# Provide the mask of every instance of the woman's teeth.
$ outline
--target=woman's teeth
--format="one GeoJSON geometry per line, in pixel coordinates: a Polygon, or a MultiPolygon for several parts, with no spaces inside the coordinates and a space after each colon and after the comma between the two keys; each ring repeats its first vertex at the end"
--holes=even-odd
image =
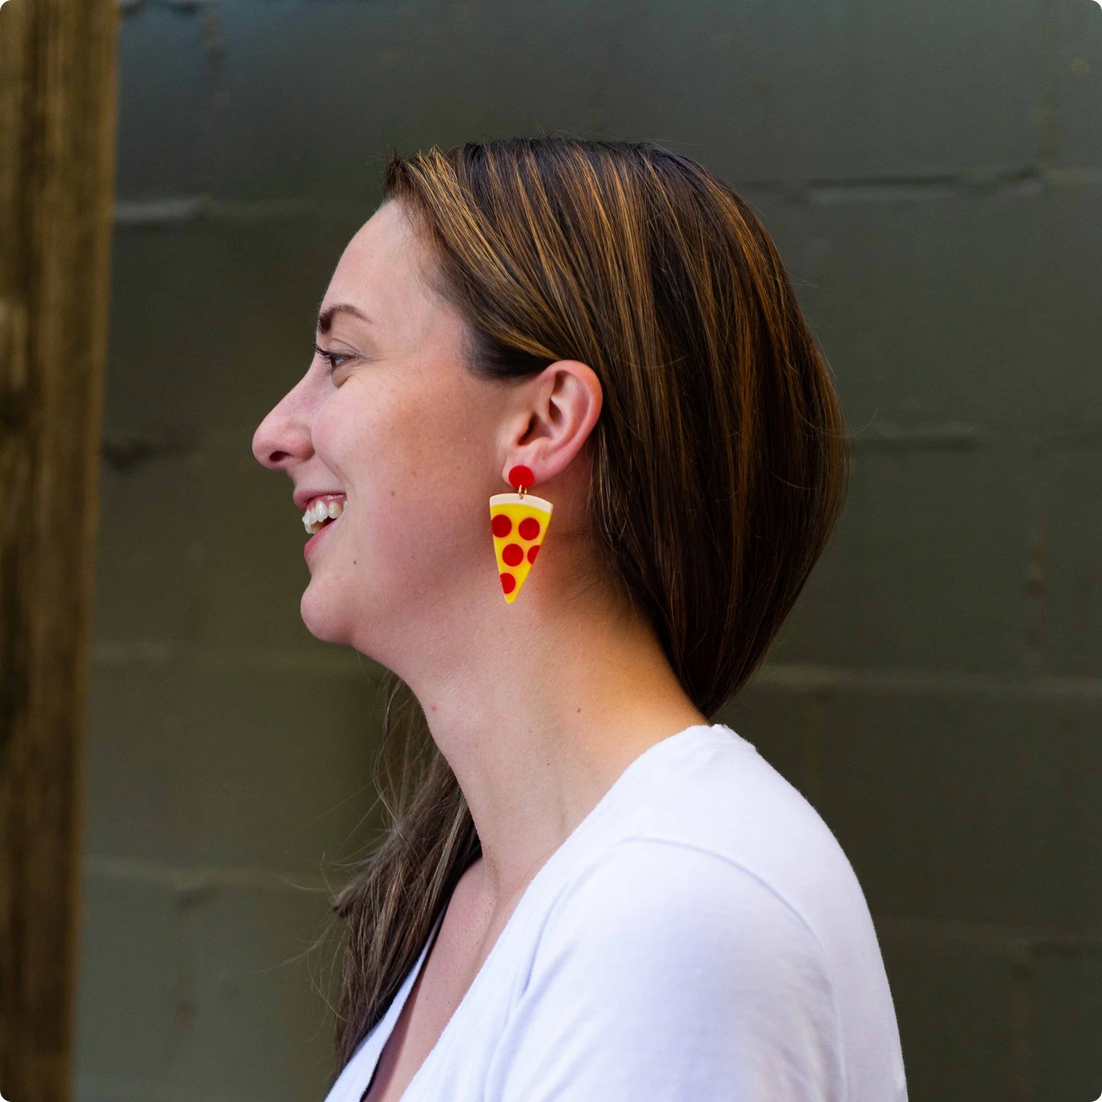
{"type": "Polygon", "coordinates": [[[318,499],[304,511],[302,519],[305,528],[308,533],[313,534],[320,530],[328,519],[336,519],[343,511],[344,507],[343,502],[334,500],[326,501],[318,499]]]}

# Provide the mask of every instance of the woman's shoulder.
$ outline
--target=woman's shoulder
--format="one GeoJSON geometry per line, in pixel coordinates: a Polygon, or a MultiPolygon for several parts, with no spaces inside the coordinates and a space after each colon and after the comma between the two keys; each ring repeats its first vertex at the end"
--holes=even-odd
{"type": "Polygon", "coordinates": [[[713,1069],[717,1083],[747,1083],[755,1067],[769,1074],[744,1097],[803,1097],[767,1088],[771,1069],[787,1068],[793,1084],[831,1081],[823,1097],[848,1097],[841,1083],[849,1076],[852,1099],[904,1098],[898,1036],[880,949],[863,894],[842,848],[815,809],[746,742],[727,727],[695,728],[659,744],[629,767],[555,876],[553,891],[543,901],[520,987],[517,1021],[570,1046],[593,1026],[594,1053],[604,1051],[610,1037],[621,1037],[638,1065],[641,1046],[653,1049],[656,1071],[685,1057],[692,1067],[713,1069]]]}
{"type": "Polygon", "coordinates": [[[769,967],[768,958],[802,959],[805,973],[816,972],[826,986],[828,969],[816,932],[772,885],[718,851],[665,837],[627,835],[609,843],[563,891],[547,914],[537,955],[548,962],[582,961],[595,978],[602,969],[625,968],[639,979],[654,969],[692,974],[721,960],[746,974],[748,968],[769,967]]]}
{"type": "Polygon", "coordinates": [[[650,854],[637,875],[650,866],[654,876],[669,875],[669,866],[679,863],[698,872],[703,892],[724,879],[749,891],[750,881],[761,886],[815,931],[836,921],[853,922],[853,911],[867,913],[864,897],[850,863],[831,830],[805,797],[762,757],[750,743],[724,724],[690,729],[653,747],[630,767],[620,791],[611,790],[612,804],[588,846],[589,869],[580,875],[610,878],[619,862],[632,867],[637,852],[650,854]]]}
{"type": "Polygon", "coordinates": [[[875,984],[882,1004],[887,990],[878,942],[867,904],[853,869],[832,832],[808,801],[757,753],[753,746],[724,725],[690,729],[657,745],[632,764],[611,791],[544,900],[533,964],[557,967],[584,959],[587,969],[619,959],[626,969],[664,967],[703,969],[718,955],[750,977],[783,961],[809,978],[810,987],[824,994],[830,986],[875,984]]]}
{"type": "Polygon", "coordinates": [[[535,1085],[565,1066],[561,1095],[550,1091],[545,1097],[628,1097],[628,1092],[667,1097],[766,1099],[799,1097],[780,1084],[823,1080],[832,1086],[823,1097],[842,1098],[843,1040],[828,961],[811,929],[769,886],[717,853],[654,837],[623,837],[610,844],[560,896],[545,920],[502,1051],[509,1052],[509,1097],[541,1097],[535,1085]]]}

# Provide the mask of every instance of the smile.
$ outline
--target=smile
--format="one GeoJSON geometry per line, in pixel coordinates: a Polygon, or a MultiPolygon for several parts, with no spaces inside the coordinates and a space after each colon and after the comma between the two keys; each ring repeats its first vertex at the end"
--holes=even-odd
{"type": "Polygon", "coordinates": [[[319,531],[327,524],[339,517],[344,512],[344,501],[343,496],[332,496],[327,495],[314,499],[303,512],[302,521],[307,532],[312,535],[319,531]]]}

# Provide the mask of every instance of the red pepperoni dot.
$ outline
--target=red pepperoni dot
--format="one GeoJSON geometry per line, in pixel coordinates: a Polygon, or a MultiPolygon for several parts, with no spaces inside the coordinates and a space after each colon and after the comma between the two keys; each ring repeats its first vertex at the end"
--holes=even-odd
{"type": "Polygon", "coordinates": [[[535,561],[540,545],[536,544],[528,548],[527,557],[529,563],[533,563],[535,561]]]}
{"type": "Polygon", "coordinates": [[[533,517],[526,517],[520,523],[518,530],[520,536],[526,540],[533,540],[537,538],[540,532],[540,522],[533,517]]]}
{"type": "Polygon", "coordinates": [[[509,517],[504,514],[497,514],[492,519],[492,532],[494,536],[499,538],[507,536],[512,529],[512,523],[509,517]]]}
{"type": "Polygon", "coordinates": [[[518,544],[510,543],[502,551],[502,560],[509,566],[514,567],[520,564],[524,558],[524,554],[522,548],[518,544]]]}
{"type": "Polygon", "coordinates": [[[500,574],[501,585],[505,594],[511,593],[516,588],[516,578],[510,573],[504,572],[500,574]]]}
{"type": "Polygon", "coordinates": [[[529,487],[533,484],[534,478],[531,469],[524,465],[516,465],[510,469],[508,476],[508,480],[513,487],[518,489],[522,486],[529,487]]]}

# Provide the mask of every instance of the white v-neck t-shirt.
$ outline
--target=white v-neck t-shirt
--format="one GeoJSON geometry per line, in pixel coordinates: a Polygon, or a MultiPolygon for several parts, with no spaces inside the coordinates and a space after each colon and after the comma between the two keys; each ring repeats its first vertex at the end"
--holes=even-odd
{"type": "MultiPolygon", "coordinates": [[[[531,881],[457,1009],[403,1095],[402,1102],[901,1102],[907,1097],[893,1001],[871,917],[853,870],[833,835],[809,803],[743,739],[725,725],[693,726],[654,745],[634,761],[531,881]]],[[[384,1016],[366,1037],[331,1089],[325,1102],[359,1102],[431,945],[431,937],[384,1016]]]]}

